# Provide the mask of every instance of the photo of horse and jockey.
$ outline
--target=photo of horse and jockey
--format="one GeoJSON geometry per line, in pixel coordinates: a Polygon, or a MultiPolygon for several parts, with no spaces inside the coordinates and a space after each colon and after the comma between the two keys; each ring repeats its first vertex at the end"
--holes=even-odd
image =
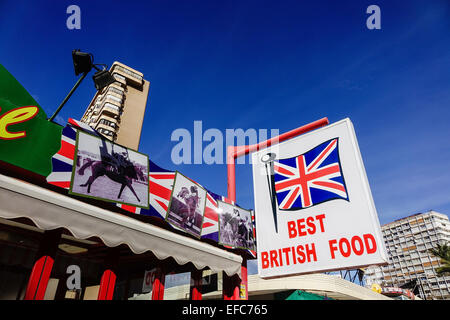
{"type": "Polygon", "coordinates": [[[219,243],[221,244],[244,249],[254,250],[254,238],[251,211],[243,209],[234,205],[222,201],[218,201],[219,213],[219,243]]]}
{"type": "Polygon", "coordinates": [[[131,205],[144,208],[148,208],[148,196],[149,192],[148,171],[148,156],[92,135],[79,131],[77,136],[76,147],[76,165],[73,169],[70,193],[82,196],[131,205]]]}
{"type": "Polygon", "coordinates": [[[204,212],[206,203],[207,191],[199,185],[178,172],[176,172],[171,198],[168,208],[168,211],[166,216],[166,220],[173,225],[195,236],[200,237],[202,228],[204,212]]]}

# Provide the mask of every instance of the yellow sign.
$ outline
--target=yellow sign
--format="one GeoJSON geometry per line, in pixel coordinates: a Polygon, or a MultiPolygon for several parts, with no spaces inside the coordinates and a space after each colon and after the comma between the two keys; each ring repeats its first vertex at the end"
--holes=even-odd
{"type": "Polygon", "coordinates": [[[246,299],[246,288],[245,284],[241,284],[240,287],[240,299],[246,299]]]}

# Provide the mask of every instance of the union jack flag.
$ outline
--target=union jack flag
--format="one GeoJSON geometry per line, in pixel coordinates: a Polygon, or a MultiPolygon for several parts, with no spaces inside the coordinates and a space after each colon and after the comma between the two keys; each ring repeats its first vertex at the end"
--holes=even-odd
{"type": "Polygon", "coordinates": [[[279,209],[282,210],[297,210],[313,206],[323,202],[335,199],[343,199],[348,200],[347,192],[339,158],[338,145],[338,138],[334,138],[323,143],[303,154],[292,158],[281,159],[274,161],[274,186],[279,209]]]}
{"type": "MultiPolygon", "coordinates": [[[[117,206],[129,212],[137,214],[157,217],[164,220],[167,212],[176,173],[172,171],[161,168],[149,159],[149,209],[139,208],[134,206],[116,203],[117,206]]],[[[74,119],[69,119],[67,126],[63,128],[61,140],[61,148],[52,158],[52,172],[48,175],[46,179],[48,183],[62,188],[69,189],[71,181],[72,170],[74,163],[76,139],[77,130],[82,130],[100,136],[95,130],[74,119]]],[[[201,235],[201,239],[210,239],[218,243],[218,200],[224,201],[228,201],[226,198],[211,191],[207,190],[207,198],[201,235]]],[[[254,251],[249,251],[255,258],[257,253],[254,251]]]]}
{"type": "Polygon", "coordinates": [[[74,161],[76,138],[76,132],[71,126],[65,126],[62,131],[61,143],[61,147],[59,151],[52,157],[52,171],[46,178],[47,182],[51,184],[62,188],[69,189],[71,180],[72,170],[73,165],[74,161]]]}
{"type": "Polygon", "coordinates": [[[48,183],[49,183],[62,188],[69,189],[70,187],[72,173],[72,169],[74,161],[77,130],[79,129],[98,136],[98,133],[87,125],[79,121],[69,118],[68,123],[62,130],[61,145],[60,149],[52,158],[52,171],[46,179],[48,183]]]}

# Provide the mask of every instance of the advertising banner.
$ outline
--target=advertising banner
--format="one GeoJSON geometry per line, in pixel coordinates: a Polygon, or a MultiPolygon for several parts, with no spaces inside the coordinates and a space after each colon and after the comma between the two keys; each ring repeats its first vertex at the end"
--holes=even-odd
{"type": "Polygon", "coordinates": [[[0,160],[46,177],[52,170],[51,156],[60,148],[62,127],[52,122],[48,121],[45,113],[35,100],[9,72],[0,64],[0,160]]]}
{"type": "Polygon", "coordinates": [[[252,154],[255,207],[256,232],[258,247],[258,271],[261,278],[353,268],[376,264],[386,264],[387,257],[376,211],[352,123],[348,118],[336,123],[252,154]]]}

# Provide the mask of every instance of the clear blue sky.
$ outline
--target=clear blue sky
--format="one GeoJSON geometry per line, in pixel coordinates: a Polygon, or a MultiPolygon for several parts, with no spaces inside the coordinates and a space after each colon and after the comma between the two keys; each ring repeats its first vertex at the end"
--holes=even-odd
{"type": "MultiPolygon", "coordinates": [[[[142,71],[151,84],[140,149],[159,165],[168,169],[180,171],[217,193],[226,195],[226,165],[173,165],[170,156],[174,143],[170,141],[171,132],[180,127],[193,131],[193,120],[202,120],[204,129],[217,128],[224,132],[226,128],[279,129],[281,133],[323,117],[333,122],[349,117],[354,124],[379,217],[382,224],[407,215],[431,209],[450,214],[450,123],[450,2],[446,0],[422,1],[200,1],[18,1],[0,0],[0,40],[0,61],[38,101],[48,115],[52,114],[76,80],[72,67],[71,52],[75,48],[94,53],[95,62],[110,64],[116,60],[142,71]],[[81,30],[67,30],[66,25],[66,7],[75,3],[81,7],[81,30]],[[366,25],[366,7],[376,3],[381,9],[381,30],[367,30],[366,25]]],[[[88,77],[60,114],[61,119],[80,118],[95,92],[91,77],[88,77]]],[[[237,167],[237,199],[240,206],[253,208],[252,170],[248,164],[237,167]]]]}

